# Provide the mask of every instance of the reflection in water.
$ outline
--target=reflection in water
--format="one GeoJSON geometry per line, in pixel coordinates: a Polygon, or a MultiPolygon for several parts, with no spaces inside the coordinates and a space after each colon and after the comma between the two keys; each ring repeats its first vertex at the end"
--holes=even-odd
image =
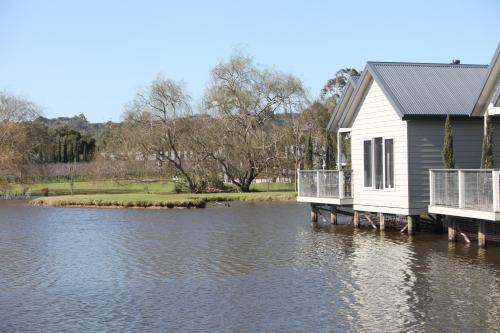
{"type": "Polygon", "coordinates": [[[174,211],[107,209],[53,209],[30,207],[20,202],[0,202],[0,331],[84,331],[88,332],[159,331],[380,331],[389,332],[414,331],[500,331],[500,246],[490,246],[485,252],[474,245],[448,244],[445,235],[418,234],[411,238],[390,229],[382,234],[368,228],[358,229],[341,225],[313,230],[309,227],[307,206],[294,203],[233,204],[231,208],[174,211]]]}

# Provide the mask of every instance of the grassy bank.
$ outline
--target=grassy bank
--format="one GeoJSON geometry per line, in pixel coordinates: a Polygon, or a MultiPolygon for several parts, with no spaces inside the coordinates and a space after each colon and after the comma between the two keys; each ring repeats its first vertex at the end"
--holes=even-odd
{"type": "MultiPolygon", "coordinates": [[[[86,194],[156,194],[167,194],[175,192],[175,184],[171,181],[154,180],[150,181],[126,180],[89,180],[85,181],[74,181],[73,195],[86,194]]],[[[51,182],[46,182],[23,184],[10,184],[9,191],[16,193],[21,193],[28,189],[31,191],[32,195],[38,196],[42,195],[42,189],[48,189],[48,196],[58,196],[71,194],[71,186],[69,181],[53,181],[51,182]]],[[[264,192],[276,192],[295,191],[295,185],[290,183],[270,183],[269,185],[264,183],[260,183],[251,185],[251,191],[264,192]]],[[[227,184],[228,187],[234,187],[235,185],[227,184]]]]}
{"type": "MultiPolygon", "coordinates": [[[[151,182],[131,180],[91,180],[87,181],[74,181],[73,194],[114,194],[137,193],[173,193],[175,189],[174,183],[170,181],[157,181],[151,182]]],[[[59,181],[55,182],[47,182],[23,184],[11,184],[10,192],[20,192],[25,189],[29,189],[33,195],[37,196],[42,195],[42,189],[48,189],[48,195],[67,195],[71,194],[71,186],[69,181],[59,181]]]]}
{"type": "Polygon", "coordinates": [[[276,191],[274,192],[227,193],[189,194],[153,194],[143,193],[115,194],[82,195],[66,196],[41,197],[31,201],[32,205],[59,207],[69,207],[73,206],[80,207],[140,207],[145,208],[149,207],[166,208],[188,208],[195,207],[200,208],[204,207],[209,203],[231,201],[286,201],[295,199],[295,192],[289,191],[276,191]]]}

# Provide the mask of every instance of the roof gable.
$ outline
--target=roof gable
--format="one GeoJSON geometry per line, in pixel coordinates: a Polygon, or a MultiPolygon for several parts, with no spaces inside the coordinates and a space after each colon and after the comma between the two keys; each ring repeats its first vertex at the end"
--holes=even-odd
{"type": "Polygon", "coordinates": [[[472,115],[480,116],[484,114],[490,102],[495,106],[500,106],[500,48],[500,42],[499,44],[489,66],[488,73],[485,79],[480,92],[475,103],[472,115]]]}
{"type": "Polygon", "coordinates": [[[337,105],[332,113],[331,117],[327,126],[327,130],[332,130],[330,129],[336,130],[338,124],[354,92],[356,88],[358,82],[359,76],[350,76],[339,100],[337,105]]]}
{"type": "Polygon", "coordinates": [[[422,64],[418,63],[393,63],[369,62],[367,68],[387,96],[402,119],[408,119],[420,117],[431,117],[451,115],[456,116],[469,116],[487,74],[487,65],[422,64]]]}

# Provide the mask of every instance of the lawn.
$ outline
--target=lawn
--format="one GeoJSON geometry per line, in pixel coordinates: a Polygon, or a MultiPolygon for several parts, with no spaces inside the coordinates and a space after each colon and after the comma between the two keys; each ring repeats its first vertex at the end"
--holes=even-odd
{"type": "MultiPolygon", "coordinates": [[[[170,181],[160,181],[148,182],[132,180],[90,180],[86,181],[74,181],[74,194],[109,194],[132,193],[174,193],[175,190],[174,183],[170,181]]],[[[47,188],[50,196],[55,195],[67,195],[71,194],[71,186],[69,181],[60,181],[56,182],[50,182],[23,184],[13,184],[10,191],[15,192],[21,192],[25,189],[30,189],[32,194],[37,196],[42,194],[42,189],[47,188]]]]}

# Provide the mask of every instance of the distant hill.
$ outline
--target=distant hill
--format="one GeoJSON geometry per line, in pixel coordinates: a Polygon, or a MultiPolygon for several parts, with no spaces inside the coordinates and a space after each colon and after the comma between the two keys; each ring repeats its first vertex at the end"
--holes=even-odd
{"type": "Polygon", "coordinates": [[[85,134],[95,134],[102,127],[106,125],[103,123],[90,123],[86,118],[84,114],[81,114],[76,116],[70,117],[66,117],[48,118],[41,116],[34,121],[42,123],[49,127],[66,126],[70,128],[78,131],[85,134]]]}

